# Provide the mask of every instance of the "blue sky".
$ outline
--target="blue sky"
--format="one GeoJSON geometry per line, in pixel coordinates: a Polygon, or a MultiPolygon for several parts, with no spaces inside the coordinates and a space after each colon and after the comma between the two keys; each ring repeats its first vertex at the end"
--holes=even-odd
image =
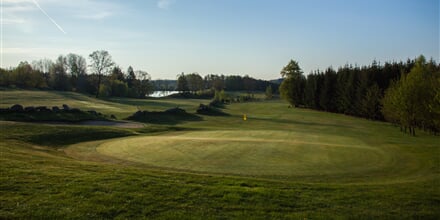
{"type": "Polygon", "coordinates": [[[136,69],[148,71],[153,79],[164,78],[173,79],[181,72],[197,72],[202,75],[211,74],[247,74],[257,78],[270,79],[278,78],[280,70],[291,59],[296,59],[306,74],[313,70],[326,68],[330,66],[337,67],[348,63],[361,65],[370,64],[373,59],[380,61],[405,60],[422,54],[439,62],[439,12],[440,8],[438,0],[388,0],[384,1],[372,0],[176,0],[77,0],[73,1],[49,0],[2,0],[2,67],[16,66],[20,61],[30,61],[44,58],[55,59],[59,54],[76,53],[87,58],[92,51],[103,49],[109,51],[116,63],[125,70],[130,65],[136,69]],[[48,17],[38,8],[37,4],[46,12],[48,17]]]}

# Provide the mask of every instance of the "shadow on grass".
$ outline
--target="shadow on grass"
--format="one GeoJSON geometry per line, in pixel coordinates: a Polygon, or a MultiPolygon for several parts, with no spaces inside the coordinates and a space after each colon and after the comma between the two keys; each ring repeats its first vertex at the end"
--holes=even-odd
{"type": "Polygon", "coordinates": [[[51,112],[53,111],[45,112],[0,112],[0,120],[5,121],[9,121],[32,122],[64,122],[69,123],[87,121],[91,120],[108,121],[108,120],[104,115],[100,114],[94,114],[87,112],[78,110],[73,112],[62,110],[58,112],[51,112]]]}
{"type": "Polygon", "coordinates": [[[9,124],[1,124],[6,126],[0,126],[0,140],[16,140],[38,145],[53,147],[59,147],[86,141],[100,140],[135,135],[136,133],[131,130],[125,129],[105,127],[75,126],[53,125],[34,124],[22,123],[14,123],[6,122],[9,124]]]}
{"type": "Polygon", "coordinates": [[[172,108],[177,106],[184,107],[190,107],[190,105],[183,104],[179,103],[179,104],[169,102],[165,102],[162,100],[166,100],[165,98],[155,99],[151,98],[147,99],[142,99],[122,98],[107,98],[105,99],[101,99],[103,100],[114,103],[127,105],[143,107],[144,106],[152,107],[167,108],[172,108]]]}
{"type": "Polygon", "coordinates": [[[216,116],[229,116],[230,114],[224,112],[220,109],[216,107],[213,106],[215,105],[208,105],[200,104],[196,112],[201,115],[216,116]]]}
{"type": "Polygon", "coordinates": [[[217,109],[213,109],[215,110],[203,111],[199,112],[196,114],[211,116],[230,116],[230,114],[229,114],[217,109]]]}
{"type": "Polygon", "coordinates": [[[287,119],[279,119],[257,118],[253,118],[253,120],[267,121],[270,122],[283,124],[296,125],[300,125],[318,127],[328,127],[329,129],[334,128],[347,128],[354,129],[354,127],[340,124],[326,123],[310,122],[306,121],[302,121],[287,119]]]}
{"type": "Polygon", "coordinates": [[[96,97],[90,94],[84,93],[69,92],[55,91],[54,93],[67,99],[77,100],[82,101],[84,101],[88,98],[94,98],[96,97]]]}
{"type": "Polygon", "coordinates": [[[172,112],[166,111],[162,112],[152,111],[154,112],[143,111],[139,111],[126,119],[140,122],[153,124],[170,125],[177,125],[177,124],[189,121],[201,121],[204,119],[203,118],[197,115],[185,112],[184,111],[180,112],[172,112]]]}

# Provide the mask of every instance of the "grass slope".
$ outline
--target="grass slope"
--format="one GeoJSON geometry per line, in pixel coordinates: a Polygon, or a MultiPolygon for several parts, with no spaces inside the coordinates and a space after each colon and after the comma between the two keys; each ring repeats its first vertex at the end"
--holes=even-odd
{"type": "Polygon", "coordinates": [[[186,111],[194,113],[196,110],[198,105],[203,102],[208,103],[210,100],[191,99],[187,100],[183,99],[169,99],[165,98],[161,99],[140,99],[120,98],[96,99],[92,96],[88,96],[84,94],[69,92],[47,91],[7,90],[9,91],[0,91],[0,108],[10,107],[15,104],[20,104],[26,106],[46,106],[50,107],[55,106],[61,106],[62,104],[66,104],[73,108],[78,108],[85,111],[88,110],[93,110],[108,115],[114,114],[119,119],[125,118],[131,115],[138,110],[161,111],[171,108],[178,107],[185,109],[186,111]]]}
{"type": "MultiPolygon", "coordinates": [[[[337,218],[417,218],[438,219],[440,215],[440,162],[439,137],[429,136],[419,131],[419,137],[406,136],[388,124],[344,116],[301,109],[288,109],[284,103],[274,101],[270,102],[234,104],[222,109],[231,116],[225,117],[201,116],[203,120],[183,123],[173,127],[156,125],[138,129],[76,126],[42,125],[23,123],[0,122],[0,218],[145,218],[172,219],[251,218],[257,219],[280,218],[316,218],[320,219],[337,218]],[[248,120],[242,121],[242,114],[247,114],[248,120]]],[[[151,101],[121,100],[103,101],[90,98],[90,102],[102,104],[100,111],[107,109],[107,114],[124,114],[136,107],[127,102],[141,102],[135,105],[148,108],[151,101]]],[[[151,108],[169,107],[173,100],[154,100],[151,108]]],[[[85,96],[70,98],[61,94],[63,104],[76,103],[85,96]]],[[[199,105],[192,100],[179,100],[189,109],[199,105]]],[[[37,103],[49,103],[60,93],[48,93],[49,100],[42,100],[37,103]]],[[[22,95],[20,104],[28,105],[33,100],[22,95]]],[[[28,92],[29,96],[41,95],[41,92],[28,92]]],[[[8,105],[16,102],[10,97],[8,105]]],[[[2,105],[8,103],[2,99],[2,105]]]]}

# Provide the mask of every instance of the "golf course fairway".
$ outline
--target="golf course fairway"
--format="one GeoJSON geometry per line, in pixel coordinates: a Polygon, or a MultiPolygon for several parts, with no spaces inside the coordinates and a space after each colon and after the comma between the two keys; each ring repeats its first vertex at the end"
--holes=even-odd
{"type": "MultiPolygon", "coordinates": [[[[161,219],[330,219],[438,219],[440,199],[439,176],[440,158],[439,137],[418,130],[416,137],[405,134],[392,124],[342,115],[299,108],[290,108],[281,100],[229,104],[220,109],[225,116],[198,115],[199,120],[185,120],[175,123],[152,124],[147,122],[141,127],[98,126],[17,122],[6,121],[0,122],[1,180],[0,191],[2,195],[0,219],[63,219],[67,216],[74,218],[107,219],[117,218],[128,219],[144,218],[161,219]],[[245,113],[248,120],[242,120],[245,113]]],[[[134,107],[132,99],[96,100],[103,105],[97,110],[125,118],[134,108],[162,111],[170,108],[171,103],[179,103],[188,113],[193,113],[200,102],[208,104],[209,100],[163,99],[151,99],[137,101],[134,107]]],[[[88,109],[94,99],[81,95],[75,96],[64,92],[47,93],[29,91],[22,93],[4,91],[5,101],[17,96],[26,103],[50,106],[62,95],[73,108],[88,109]],[[92,100],[88,104],[77,100],[92,100]],[[44,95],[45,99],[34,98],[44,95]]]]}

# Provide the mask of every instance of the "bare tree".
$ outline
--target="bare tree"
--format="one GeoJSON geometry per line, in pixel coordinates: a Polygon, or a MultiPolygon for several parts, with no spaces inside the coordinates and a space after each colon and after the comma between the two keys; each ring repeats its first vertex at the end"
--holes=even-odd
{"type": "Polygon", "coordinates": [[[87,64],[86,65],[86,60],[82,56],[75,54],[69,53],[66,57],[67,72],[71,74],[72,77],[86,74],[87,64]]]}
{"type": "Polygon", "coordinates": [[[151,93],[153,89],[153,87],[151,83],[151,76],[145,71],[137,70],[139,71],[135,71],[135,73],[137,81],[136,85],[137,93],[139,98],[145,98],[145,96],[151,93]]]}
{"type": "Polygon", "coordinates": [[[96,97],[98,98],[99,96],[99,92],[102,80],[102,76],[107,74],[111,71],[113,66],[114,66],[114,61],[113,63],[112,58],[108,51],[102,50],[98,50],[100,51],[94,51],[91,55],[90,53],[89,57],[91,61],[90,67],[93,73],[97,75],[98,76],[97,87],[96,97]]]}
{"type": "Polygon", "coordinates": [[[40,71],[44,73],[49,73],[51,66],[54,64],[52,60],[45,58],[44,59],[36,60],[32,62],[32,68],[36,70],[40,71]]]}
{"type": "Polygon", "coordinates": [[[32,68],[41,72],[42,72],[46,83],[48,85],[50,84],[49,79],[50,79],[50,75],[49,73],[51,69],[54,64],[52,60],[45,58],[43,59],[37,60],[32,62],[32,68]]]}
{"type": "Polygon", "coordinates": [[[66,71],[67,67],[66,64],[66,60],[64,56],[60,55],[52,66],[50,70],[50,86],[57,90],[67,91],[71,90],[71,86],[66,71]]]}

